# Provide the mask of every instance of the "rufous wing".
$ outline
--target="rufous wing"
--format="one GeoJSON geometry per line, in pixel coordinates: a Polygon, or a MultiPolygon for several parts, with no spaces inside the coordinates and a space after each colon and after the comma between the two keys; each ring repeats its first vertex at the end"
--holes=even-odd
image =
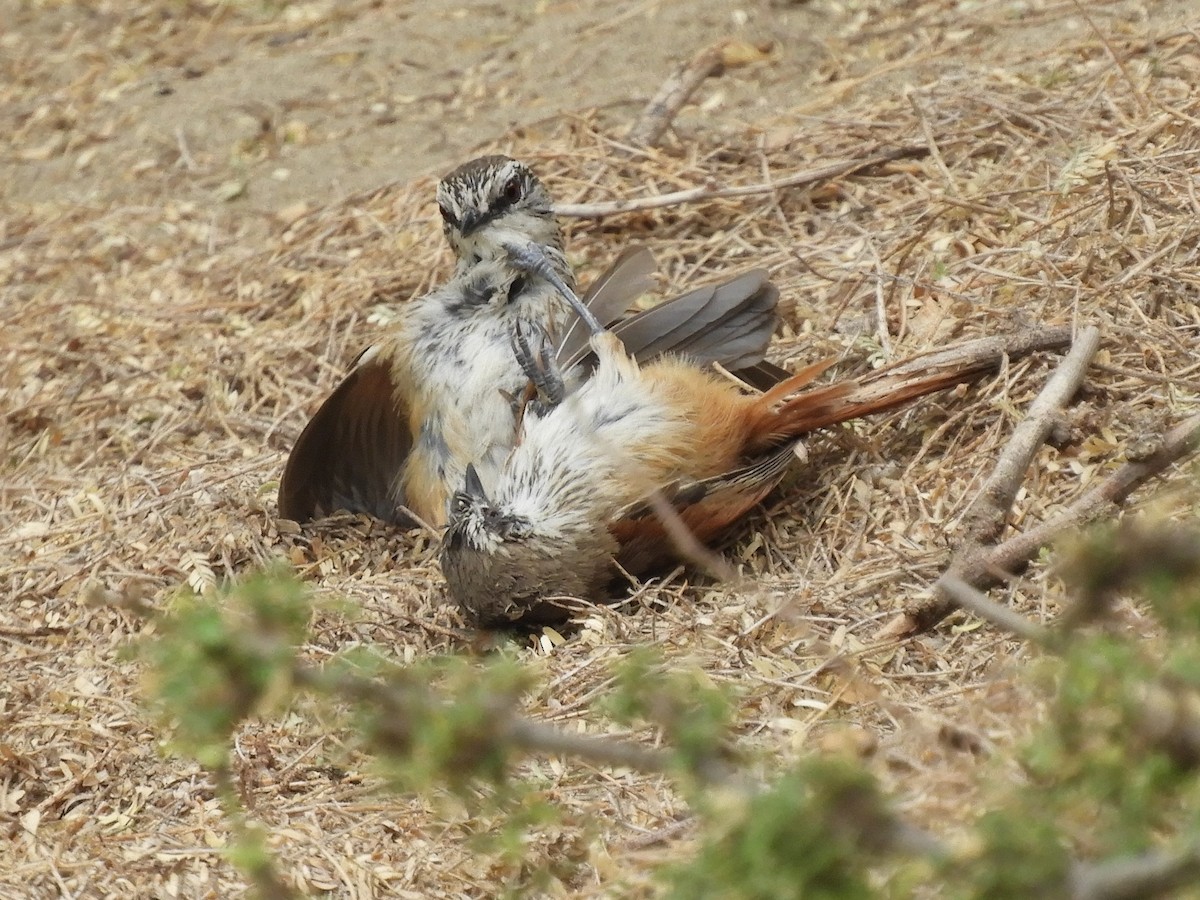
{"type": "MultiPolygon", "coordinates": [[[[700,543],[706,544],[716,539],[770,493],[779,483],[795,458],[795,440],[739,468],[702,480],[677,482],[660,488],[660,494],[677,514],[680,521],[700,543]]],[[[661,569],[682,556],[652,504],[644,499],[625,509],[610,523],[609,529],[619,543],[617,562],[628,573],[639,576],[661,569]]]]}
{"type": "Polygon", "coordinates": [[[280,516],[302,522],[341,510],[368,513],[385,521],[402,522],[408,519],[403,513],[399,485],[400,473],[414,442],[409,426],[409,412],[396,392],[387,356],[368,350],[307,424],[290,453],[280,483],[278,502],[280,516]]]}

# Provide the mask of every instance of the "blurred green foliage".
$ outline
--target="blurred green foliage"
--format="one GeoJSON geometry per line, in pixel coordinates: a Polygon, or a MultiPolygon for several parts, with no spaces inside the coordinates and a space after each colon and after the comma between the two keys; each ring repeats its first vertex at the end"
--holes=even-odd
{"type": "MultiPolygon", "coordinates": [[[[809,756],[757,783],[738,760],[732,736],[735,705],[702,671],[681,669],[647,650],[629,654],[615,666],[613,687],[596,712],[632,727],[658,729],[668,754],[615,738],[546,738],[552,728],[522,716],[522,702],[537,686],[531,671],[504,651],[483,660],[449,655],[402,666],[378,648],[356,648],[315,667],[301,653],[310,612],[307,590],[285,571],[273,568],[203,597],[183,592],[154,621],[142,646],[148,692],[171,732],[174,749],[193,755],[214,772],[238,838],[230,853],[262,894],[284,896],[260,832],[245,822],[227,766],[231,736],[247,716],[275,714],[306,692],[323,704],[337,727],[374,755],[389,787],[398,791],[447,792],[481,814],[502,816],[507,826],[477,830],[479,847],[514,864],[522,874],[505,888],[515,896],[542,889],[586,864],[583,850],[564,856],[560,866],[522,866],[526,830],[553,820],[556,811],[533,780],[512,777],[517,759],[543,750],[587,756],[604,740],[628,749],[597,754],[610,762],[624,757],[673,776],[698,815],[698,853],[660,872],[663,891],[676,898],[846,898],[927,894],[923,872],[948,896],[990,898],[1071,896],[1088,864],[1154,851],[1166,858],[1200,845],[1200,791],[1200,540],[1196,531],[1167,523],[1130,522],[1092,532],[1067,552],[1060,570],[1075,598],[1031,671],[1045,691],[1047,716],[1017,756],[1024,782],[992,785],[990,807],[974,822],[954,823],[952,850],[905,827],[860,762],[833,757],[809,756]],[[1111,613],[1130,597],[1158,633],[1152,642],[1122,627],[1111,613]]],[[[1165,892],[1191,870],[1184,864],[1130,891],[1087,896],[1140,897],[1165,892]]]]}

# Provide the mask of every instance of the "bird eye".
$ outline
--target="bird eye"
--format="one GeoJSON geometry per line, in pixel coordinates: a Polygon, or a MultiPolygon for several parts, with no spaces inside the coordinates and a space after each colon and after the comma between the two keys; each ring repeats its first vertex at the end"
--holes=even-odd
{"type": "Polygon", "coordinates": [[[514,204],[522,197],[523,191],[522,179],[520,174],[513,174],[506,183],[503,190],[502,195],[503,200],[508,204],[514,204]]]}
{"type": "Polygon", "coordinates": [[[460,518],[466,513],[470,505],[470,498],[465,494],[460,492],[455,494],[452,498],[451,503],[451,516],[455,518],[460,518]]]}

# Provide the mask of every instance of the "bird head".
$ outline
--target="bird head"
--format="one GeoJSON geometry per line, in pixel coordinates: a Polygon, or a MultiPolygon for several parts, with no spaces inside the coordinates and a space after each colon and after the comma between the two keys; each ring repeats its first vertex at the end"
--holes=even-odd
{"type": "Polygon", "coordinates": [[[533,534],[532,524],[527,518],[503,511],[489,499],[474,465],[467,464],[464,487],[453,495],[450,502],[448,525],[443,541],[443,553],[450,551],[497,556],[510,556],[514,547],[520,545],[533,534]]]}
{"type": "Polygon", "coordinates": [[[464,486],[451,500],[447,527],[442,541],[440,561],[452,597],[470,617],[484,625],[531,625],[561,622],[571,615],[570,598],[599,599],[610,578],[610,564],[618,546],[602,522],[583,528],[562,528],[552,515],[541,518],[519,514],[510,503],[494,503],[487,497],[474,466],[468,466],[464,486]]]}
{"type": "Polygon", "coordinates": [[[461,265],[472,265],[482,260],[506,258],[506,245],[528,241],[561,251],[562,235],[554,215],[550,196],[529,167],[518,161],[501,155],[479,157],[464,164],[442,178],[437,189],[437,200],[443,223],[443,230],[461,265]]]}

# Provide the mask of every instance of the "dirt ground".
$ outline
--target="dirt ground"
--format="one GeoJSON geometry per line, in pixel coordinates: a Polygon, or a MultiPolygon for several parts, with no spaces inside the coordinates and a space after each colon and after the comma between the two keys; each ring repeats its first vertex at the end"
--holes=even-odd
{"type": "MultiPolygon", "coordinates": [[[[835,355],[864,368],[951,340],[1035,324],[1098,323],[1106,344],[1059,445],[1041,452],[1009,521],[1015,530],[1049,517],[1142,440],[1196,409],[1197,252],[1200,38],[1188,0],[823,2],[667,0],[437,3],[0,0],[0,321],[0,554],[0,636],[8,669],[0,694],[0,896],[229,896],[245,885],[220,852],[229,835],[205,772],[165,751],[166,735],[139,703],[139,666],[121,654],[142,624],[116,602],[134,595],[161,604],[185,583],[200,591],[282,555],[325,597],[348,597],[361,609],[319,612],[309,653],[317,661],[358,642],[384,645],[403,658],[464,649],[462,622],[446,602],[429,538],[357,521],[296,531],[276,521],[274,491],[290,442],[391,308],[447,271],[431,196],[435,177],[483,150],[528,158],[563,203],[646,196],[707,184],[769,184],[753,196],[569,222],[573,261],[592,274],[632,238],[655,249],[666,289],[763,264],[783,288],[785,321],[772,357],[783,363],[835,355]],[[743,63],[702,85],[659,152],[628,154],[622,140],[643,105],[678,63],[719,41],[735,40],[743,63]],[[912,150],[893,163],[793,191],[768,187],[788,174],[902,145],[912,150]]],[[[566,645],[536,639],[516,651],[543,677],[525,712],[585,731],[617,730],[588,711],[623,653],[647,643],[737,694],[739,749],[767,766],[806,752],[859,752],[912,819],[952,839],[973,815],[1039,706],[1018,675],[1026,650],[970,619],[907,642],[879,638],[882,624],[922,601],[949,560],[974,490],[1055,361],[1040,357],[966,391],[813,443],[810,461],[729,550],[754,587],[677,579],[648,591],[646,609],[597,612],[566,645]]],[[[240,777],[293,885],[339,897],[478,897],[526,889],[531,871],[554,862],[551,895],[641,896],[652,892],[652,868],[690,852],[693,831],[670,828],[687,810],[665,779],[556,760],[532,760],[521,768],[563,811],[563,821],[531,832],[527,867],[473,851],[469,838],[495,824],[443,798],[387,796],[349,737],[300,711],[246,725],[235,750],[240,777]]],[[[1062,593],[1042,562],[1002,597],[1036,619],[1053,616],[1062,593]]]]}
{"type": "Polygon", "coordinates": [[[558,2],[541,4],[325,2],[282,4],[276,15],[248,4],[18,3],[3,41],[19,93],[5,104],[6,127],[14,136],[4,175],[10,199],[25,202],[153,202],[166,198],[197,203],[229,217],[273,216],[296,202],[322,206],[350,192],[449,168],[507,131],[581,109],[612,106],[628,117],[680,61],[723,38],[773,45],[771,64],[751,66],[704,96],[704,107],[687,118],[730,128],[795,105],[818,65],[832,53],[823,40],[853,27],[859,18],[832,5],[757,4],[737,10],[713,1],[632,3],[558,2]]]}
{"type": "MultiPolygon", "coordinates": [[[[505,133],[528,130],[561,114],[607,107],[616,122],[629,121],[676,65],[719,40],[734,39],[769,49],[768,57],[712,82],[678,120],[681,127],[736,132],[827,104],[828,83],[841,92],[895,94],[933,78],[958,77],[970,66],[1026,57],[1085,34],[1088,23],[1053,6],[1023,3],[886,3],[754,2],[732,6],[707,0],[633,0],[629,2],[543,2],[520,8],[504,3],[329,2],[291,4],[7,1],[4,10],[5,95],[0,117],[11,140],[1,170],[3,196],[8,202],[51,205],[193,203],[221,221],[269,223],[272,217],[334,202],[346,194],[449,169],[505,133]]],[[[1136,4],[1090,3],[1099,22],[1118,33],[1169,25],[1187,10],[1186,1],[1136,4]]]]}

